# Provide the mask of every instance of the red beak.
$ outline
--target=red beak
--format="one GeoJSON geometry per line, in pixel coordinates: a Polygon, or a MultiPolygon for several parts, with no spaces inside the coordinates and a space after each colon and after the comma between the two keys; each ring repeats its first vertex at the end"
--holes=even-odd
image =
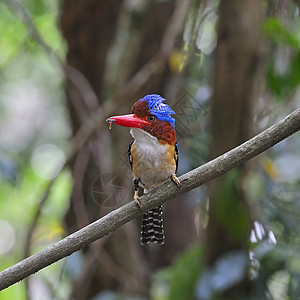
{"type": "Polygon", "coordinates": [[[113,116],[105,120],[111,123],[113,122],[121,126],[127,127],[138,128],[142,128],[143,125],[150,124],[150,123],[145,120],[139,118],[133,114],[127,114],[129,115],[113,116]]]}

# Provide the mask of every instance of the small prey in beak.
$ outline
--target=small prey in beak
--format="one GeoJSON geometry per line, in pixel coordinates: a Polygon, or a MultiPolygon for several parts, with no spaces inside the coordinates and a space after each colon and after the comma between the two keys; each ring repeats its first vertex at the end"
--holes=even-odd
{"type": "Polygon", "coordinates": [[[150,122],[145,119],[147,118],[142,118],[138,117],[134,114],[129,114],[125,115],[113,116],[107,119],[106,121],[110,122],[110,129],[111,127],[112,122],[113,122],[118,125],[125,127],[136,128],[143,128],[143,126],[148,125],[150,125],[150,122]]]}
{"type": "Polygon", "coordinates": [[[109,130],[113,129],[112,128],[112,125],[116,120],[112,118],[105,119],[107,120],[105,121],[109,122],[109,130]]]}

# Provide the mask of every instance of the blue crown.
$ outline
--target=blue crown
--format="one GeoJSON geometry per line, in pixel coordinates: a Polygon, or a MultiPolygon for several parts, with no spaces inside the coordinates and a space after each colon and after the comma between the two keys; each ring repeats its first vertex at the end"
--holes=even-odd
{"type": "Polygon", "coordinates": [[[169,122],[174,129],[175,127],[175,119],[170,116],[170,115],[174,115],[175,113],[170,107],[170,106],[164,103],[162,103],[166,100],[159,95],[157,94],[150,94],[152,95],[147,95],[143,97],[143,98],[139,100],[142,101],[146,100],[148,104],[148,108],[151,114],[155,115],[159,120],[169,122]]]}

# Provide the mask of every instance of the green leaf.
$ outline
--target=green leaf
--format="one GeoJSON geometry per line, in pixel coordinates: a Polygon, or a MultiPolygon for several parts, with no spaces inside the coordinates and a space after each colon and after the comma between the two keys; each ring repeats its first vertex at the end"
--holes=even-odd
{"type": "Polygon", "coordinates": [[[0,67],[4,67],[7,63],[17,56],[22,50],[24,46],[26,39],[26,33],[27,35],[26,29],[24,25],[21,21],[15,18],[4,3],[0,3],[0,12],[1,10],[0,23],[1,32],[0,39],[1,50],[0,53],[0,67]]]}
{"type": "Polygon", "coordinates": [[[263,25],[263,30],[266,35],[273,41],[279,44],[281,44],[288,45],[296,49],[299,49],[299,41],[296,34],[293,34],[293,32],[285,27],[280,21],[279,19],[275,18],[269,18],[263,25]]]}
{"type": "Polygon", "coordinates": [[[274,95],[278,96],[278,99],[283,99],[283,100],[287,97],[289,93],[293,92],[300,83],[300,51],[297,51],[292,59],[290,63],[290,66],[285,74],[278,74],[275,68],[274,63],[269,66],[267,74],[267,78],[269,87],[274,94],[274,95]]]}
{"type": "Polygon", "coordinates": [[[176,300],[189,299],[193,299],[196,281],[203,269],[203,253],[201,245],[195,245],[182,254],[178,259],[173,267],[172,278],[171,276],[169,299],[176,300]]]}
{"type": "Polygon", "coordinates": [[[12,299],[25,300],[25,286],[24,282],[20,282],[0,292],[0,300],[7,300],[12,299]]]}
{"type": "Polygon", "coordinates": [[[236,170],[232,170],[225,175],[219,190],[216,200],[218,204],[216,213],[219,221],[224,227],[231,236],[233,238],[239,241],[245,241],[245,237],[248,236],[249,224],[250,223],[247,204],[242,199],[237,187],[239,186],[240,171],[236,170]]]}

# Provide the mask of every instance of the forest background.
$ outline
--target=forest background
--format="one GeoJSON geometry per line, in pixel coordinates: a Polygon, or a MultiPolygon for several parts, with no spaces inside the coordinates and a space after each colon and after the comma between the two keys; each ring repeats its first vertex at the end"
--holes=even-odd
{"type": "MultiPolygon", "coordinates": [[[[149,93],[160,93],[175,110],[177,135],[180,152],[179,175],[184,173],[235,147],[283,118],[300,105],[300,36],[299,1],[222,0],[143,1],[139,0],[91,1],[3,0],[0,5],[0,266],[2,270],[39,251],[103,216],[132,199],[133,193],[130,170],[127,161],[127,148],[131,138],[126,129],[115,126],[110,132],[104,121],[113,114],[126,114],[136,100],[149,93]]],[[[300,295],[300,209],[300,141],[298,132],[246,164],[209,183],[166,203],[164,209],[166,244],[161,247],[140,247],[139,242],[140,220],[131,221],[102,239],[1,292],[0,299],[91,299],[95,300],[132,299],[298,299],[300,295]]]]}

